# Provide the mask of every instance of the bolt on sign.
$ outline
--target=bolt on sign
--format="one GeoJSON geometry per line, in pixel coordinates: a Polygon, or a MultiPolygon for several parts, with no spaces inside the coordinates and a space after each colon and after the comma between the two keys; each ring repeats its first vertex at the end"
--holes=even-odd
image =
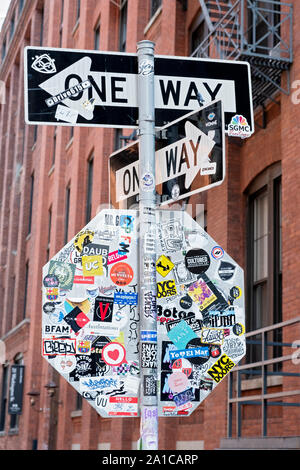
{"type": "Polygon", "coordinates": [[[138,393],[140,381],[139,370],[138,327],[139,318],[138,311],[137,242],[137,217],[135,211],[106,211],[101,212],[92,220],[43,267],[42,344],[42,355],[91,405],[102,417],[138,417],[139,398],[138,393]]]}
{"type": "Polygon", "coordinates": [[[157,269],[157,327],[158,361],[158,416],[167,417],[189,416],[211,392],[230,372],[246,353],[245,334],[244,276],[242,268],[184,211],[157,211],[157,251],[158,263],[172,268],[165,272],[157,269]]]}
{"type": "MultiPolygon", "coordinates": [[[[50,48],[40,48],[31,46],[25,48],[24,66],[25,102],[25,121],[29,124],[40,124],[138,128],[138,107],[137,88],[138,66],[137,54],[50,48]]],[[[178,119],[189,112],[199,107],[198,100],[200,93],[205,105],[216,100],[222,100],[224,104],[225,118],[225,131],[237,136],[246,137],[252,135],[254,128],[250,67],[247,62],[214,60],[186,57],[156,56],[154,60],[155,76],[155,124],[158,128],[178,119]]]]}

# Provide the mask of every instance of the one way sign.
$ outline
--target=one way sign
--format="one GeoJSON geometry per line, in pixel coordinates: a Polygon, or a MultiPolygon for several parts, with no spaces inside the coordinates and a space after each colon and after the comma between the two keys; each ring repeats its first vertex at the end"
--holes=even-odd
{"type": "MultiPolygon", "coordinates": [[[[39,124],[133,128],[138,128],[138,110],[137,89],[138,67],[137,54],[127,53],[48,48],[38,48],[30,46],[25,48],[24,66],[25,102],[25,121],[29,124],[39,124]]],[[[202,96],[206,104],[216,100],[222,100],[224,105],[225,121],[225,133],[235,115],[243,117],[248,126],[248,134],[253,133],[253,112],[251,90],[250,67],[248,63],[235,61],[223,61],[186,57],[154,56],[155,113],[155,124],[157,128],[172,122],[199,107],[198,92],[202,96]]]]}
{"type": "MultiPolygon", "coordinates": [[[[225,176],[225,142],[223,106],[221,101],[216,101],[195,112],[189,113],[183,118],[179,119],[164,127],[157,133],[155,158],[156,162],[156,190],[160,199],[159,204],[163,205],[187,197],[215,186],[221,184],[225,176]]],[[[138,141],[110,155],[110,190],[111,204],[117,208],[131,208],[138,202],[139,186],[139,180],[138,141]]]]}

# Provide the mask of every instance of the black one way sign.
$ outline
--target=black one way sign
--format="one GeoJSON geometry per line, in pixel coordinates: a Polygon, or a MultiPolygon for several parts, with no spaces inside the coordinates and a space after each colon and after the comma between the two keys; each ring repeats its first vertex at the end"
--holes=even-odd
{"type": "MultiPolygon", "coordinates": [[[[218,100],[202,107],[163,127],[157,132],[155,158],[156,187],[157,201],[160,206],[185,198],[206,190],[222,183],[225,176],[225,146],[224,123],[222,101],[218,100]]],[[[138,201],[140,184],[139,155],[139,140],[113,153],[109,158],[110,188],[110,202],[114,208],[123,209],[134,208],[138,201]]]]}
{"type": "MultiPolygon", "coordinates": [[[[138,75],[137,54],[48,48],[25,47],[25,121],[29,124],[42,124],[134,128],[138,127],[137,79],[138,75]]],[[[254,131],[250,71],[249,63],[244,62],[165,56],[156,56],[154,64],[155,82],[155,126],[160,127],[175,120],[199,107],[198,92],[202,96],[205,105],[216,100],[222,100],[225,113],[225,133],[234,116],[241,116],[247,121],[249,135],[254,131]]]]}

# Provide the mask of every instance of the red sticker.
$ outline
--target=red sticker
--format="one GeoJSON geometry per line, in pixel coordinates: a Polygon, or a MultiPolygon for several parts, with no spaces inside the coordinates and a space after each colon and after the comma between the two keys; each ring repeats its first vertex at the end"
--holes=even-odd
{"type": "Polygon", "coordinates": [[[111,342],[104,346],[102,350],[102,358],[105,363],[111,366],[117,366],[125,362],[126,358],[126,351],[124,347],[124,346],[119,343],[115,342],[111,342]]]}
{"type": "Polygon", "coordinates": [[[110,277],[112,281],[115,284],[119,286],[125,286],[129,284],[133,279],[134,274],[132,269],[131,266],[126,263],[122,262],[120,262],[112,266],[110,273],[110,277]]]}

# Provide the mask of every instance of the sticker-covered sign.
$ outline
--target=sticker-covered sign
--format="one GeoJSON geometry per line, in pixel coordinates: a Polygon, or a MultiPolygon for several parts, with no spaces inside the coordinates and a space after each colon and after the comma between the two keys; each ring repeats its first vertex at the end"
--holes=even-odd
{"type": "MultiPolygon", "coordinates": [[[[42,340],[42,355],[93,407],[103,417],[137,417],[139,412],[140,361],[137,330],[139,318],[138,308],[137,245],[137,217],[135,211],[125,211],[103,210],[93,219],[43,267],[42,340]],[[124,234],[130,238],[130,249],[120,255],[120,240],[124,240],[124,234]]],[[[46,73],[48,69],[41,60],[35,64],[46,73]]],[[[151,360],[151,352],[145,351],[145,360],[151,360]]],[[[154,386],[149,381],[148,388],[150,393],[154,386]]],[[[147,340],[151,341],[153,336],[149,333],[147,340]]],[[[51,66],[56,66],[54,61],[51,66]]]]}
{"type": "Polygon", "coordinates": [[[158,276],[157,288],[158,388],[158,412],[160,417],[189,416],[211,392],[230,372],[246,353],[245,331],[244,286],[244,276],[242,268],[185,212],[165,211],[157,211],[158,234],[156,255],[158,264],[174,266],[164,277],[158,276]],[[176,271],[180,266],[180,277],[176,271]]]}

